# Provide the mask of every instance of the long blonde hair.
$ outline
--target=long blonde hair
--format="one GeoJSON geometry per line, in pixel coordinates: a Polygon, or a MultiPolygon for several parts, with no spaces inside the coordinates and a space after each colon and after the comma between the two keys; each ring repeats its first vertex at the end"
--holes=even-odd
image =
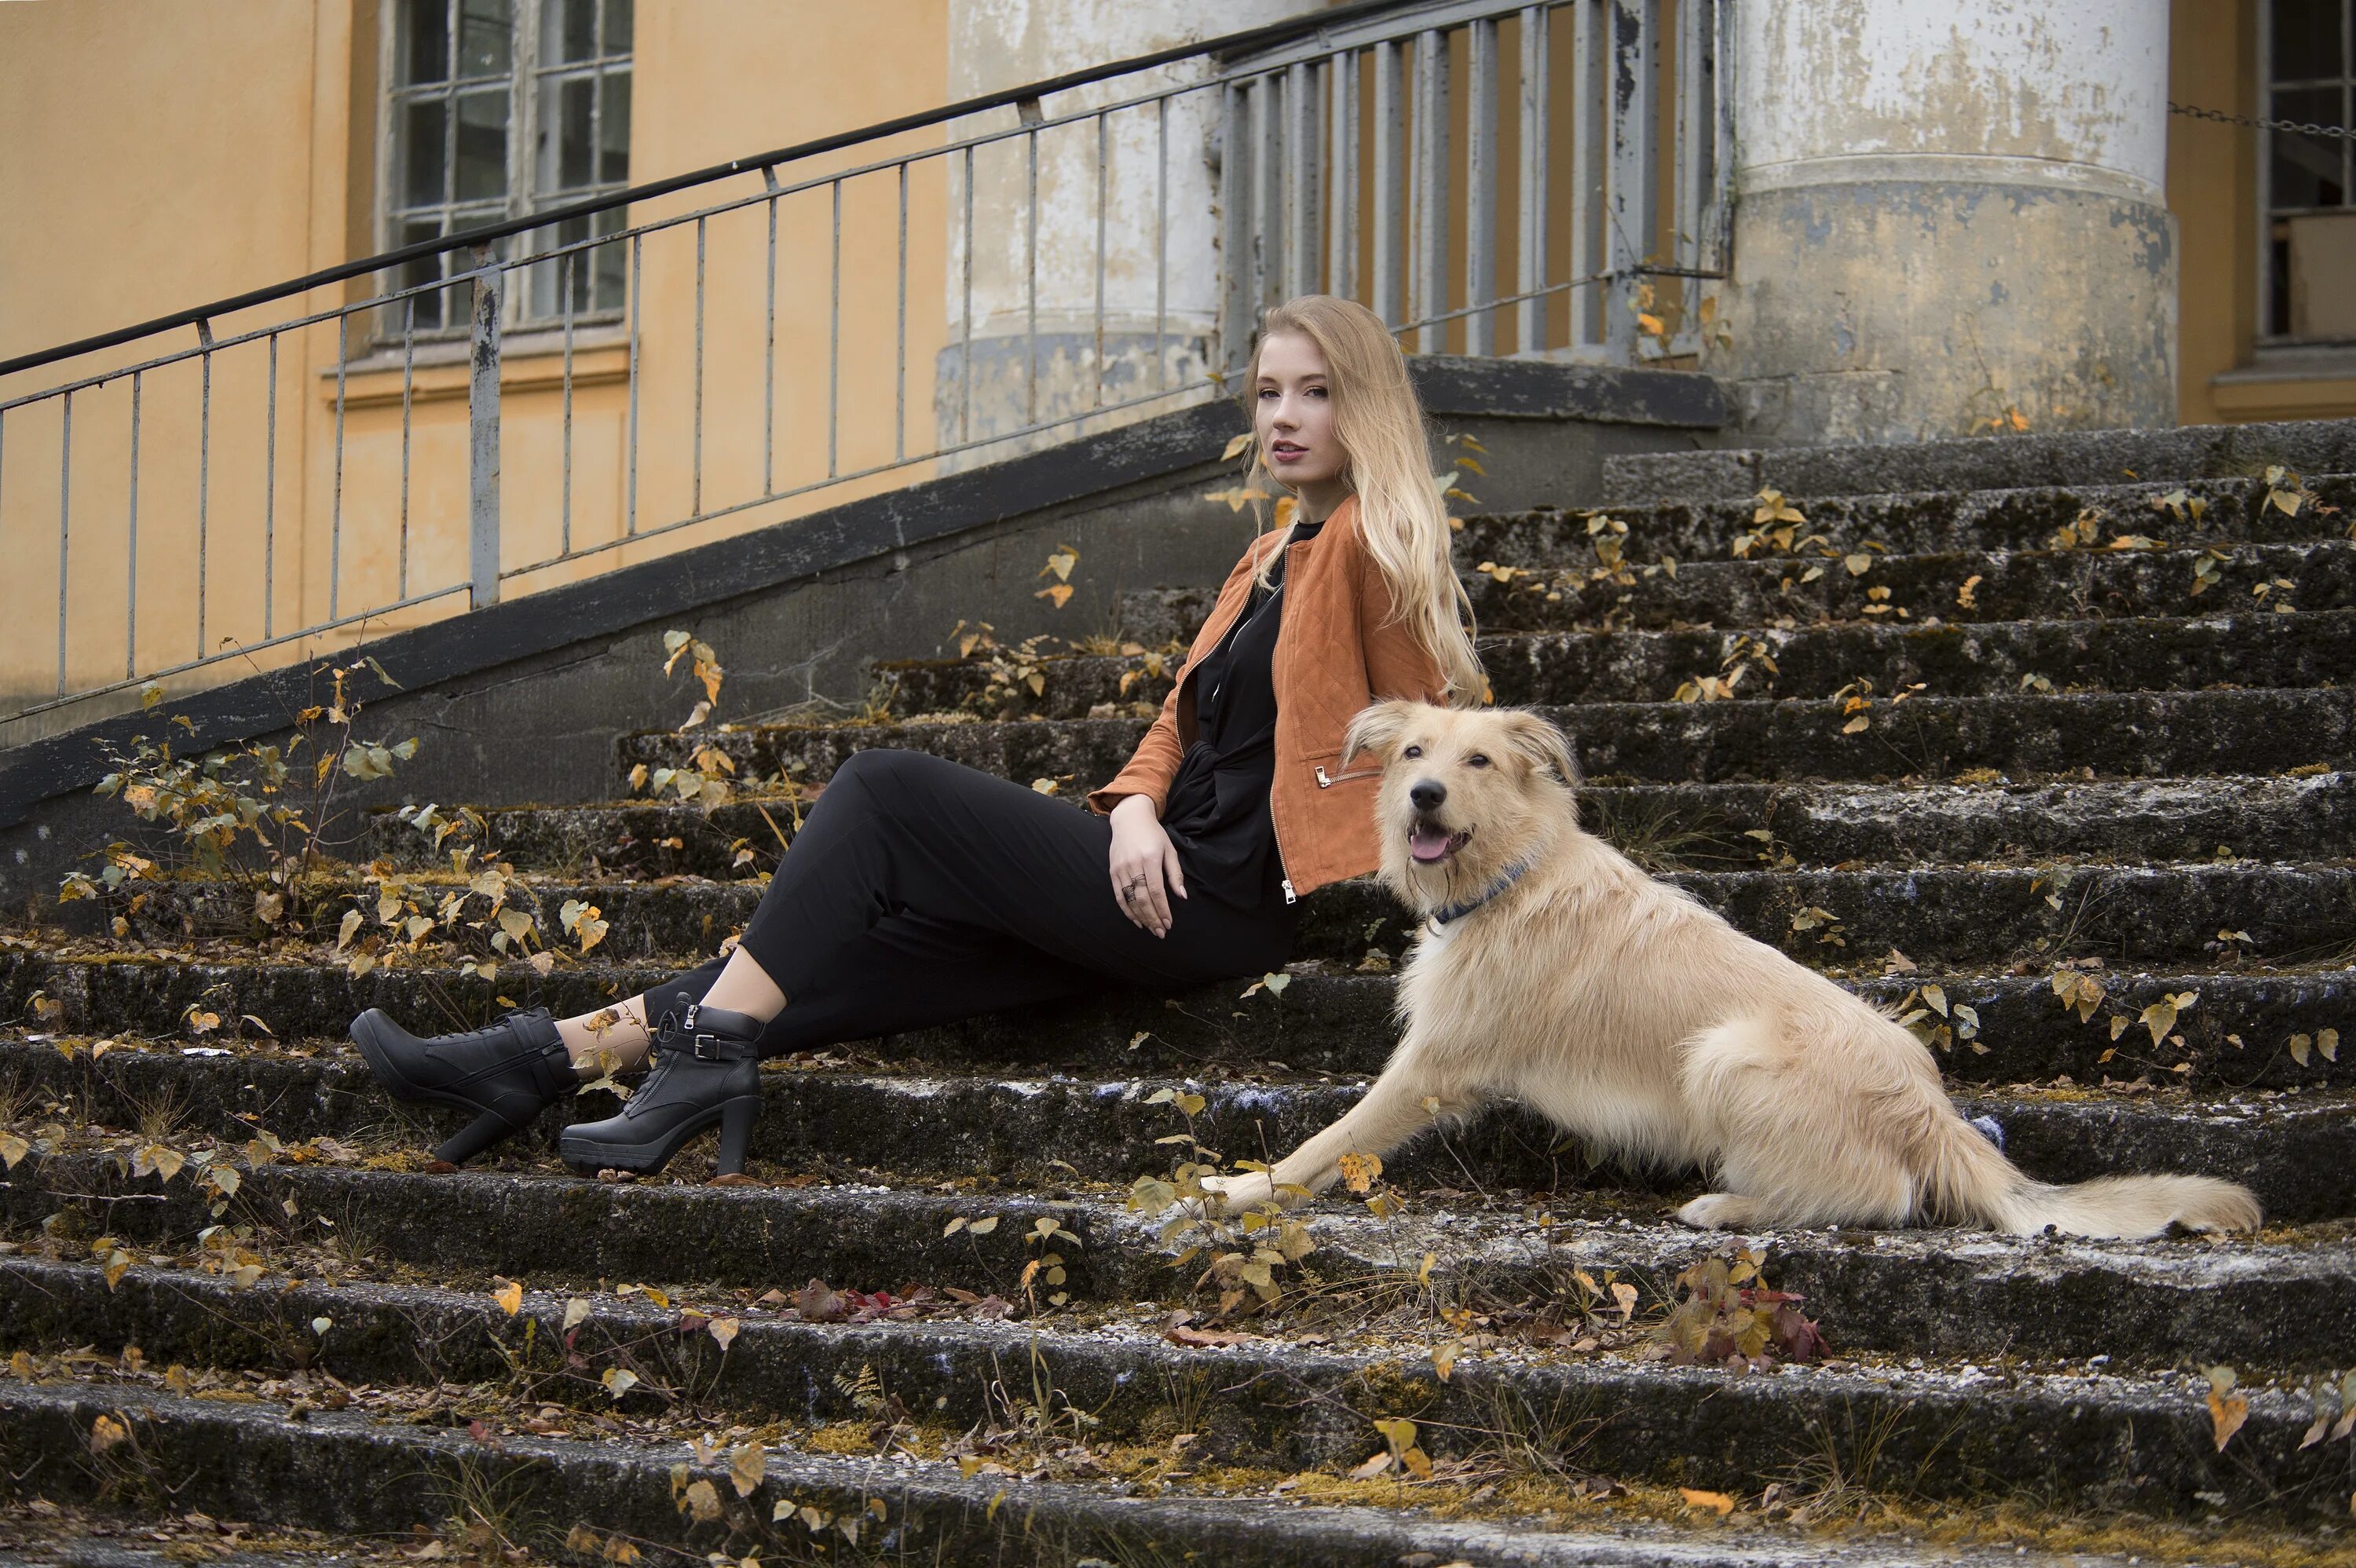
{"type": "MultiPolygon", "coordinates": [[[[1472,606],[1453,567],[1445,503],[1433,479],[1425,417],[1397,343],[1374,312],[1355,301],[1325,293],[1296,296],[1268,311],[1243,381],[1246,415],[1256,419],[1256,386],[1261,349],[1272,334],[1300,332],[1316,344],[1327,365],[1335,432],[1344,453],[1343,476],[1357,496],[1359,535],[1382,572],[1394,602],[1394,618],[1408,619],[1415,640],[1436,662],[1446,681],[1451,706],[1478,706],[1486,684],[1472,639],[1472,606]]],[[[1300,525],[1298,513],[1259,566],[1259,581],[1267,584],[1275,560],[1300,525]]],[[[1275,479],[1255,441],[1253,463],[1260,475],[1275,479]]]]}

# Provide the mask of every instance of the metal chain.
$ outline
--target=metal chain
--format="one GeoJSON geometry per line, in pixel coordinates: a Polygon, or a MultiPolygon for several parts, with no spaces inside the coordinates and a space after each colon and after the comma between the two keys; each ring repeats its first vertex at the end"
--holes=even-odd
{"type": "Polygon", "coordinates": [[[2356,134],[2351,128],[2248,116],[2169,101],[2167,107],[2171,113],[2243,126],[2345,139],[2356,134]]]}

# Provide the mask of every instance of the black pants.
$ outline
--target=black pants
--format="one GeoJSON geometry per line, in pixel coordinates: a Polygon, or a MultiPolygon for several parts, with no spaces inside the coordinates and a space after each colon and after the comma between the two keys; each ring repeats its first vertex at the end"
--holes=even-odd
{"type": "MultiPolygon", "coordinates": [[[[1109,819],[972,768],[919,752],[877,748],[854,753],[833,774],[786,854],[740,943],[788,997],[761,1039],[763,1055],[774,1055],[951,1022],[978,1013],[1123,986],[1162,989],[1280,968],[1291,955],[1294,906],[1237,907],[1203,894],[1172,899],[1172,929],[1160,939],[1131,923],[1114,900],[1108,871],[1109,819]]],[[[645,994],[648,1021],[658,1021],[681,991],[700,999],[725,963],[717,958],[645,994]]]]}

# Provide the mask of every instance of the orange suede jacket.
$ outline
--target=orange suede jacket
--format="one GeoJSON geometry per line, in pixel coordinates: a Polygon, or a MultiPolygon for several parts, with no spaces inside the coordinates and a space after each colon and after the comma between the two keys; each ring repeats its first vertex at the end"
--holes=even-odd
{"type": "MultiPolygon", "coordinates": [[[[1444,700],[1445,677],[1403,619],[1391,620],[1394,603],[1386,580],[1359,535],[1357,499],[1352,495],[1334,509],[1316,537],[1290,546],[1272,677],[1277,706],[1271,810],[1287,902],[1327,883],[1371,871],[1380,863],[1374,813],[1380,768],[1362,765],[1344,773],[1340,766],[1344,731],[1354,716],[1380,698],[1444,700]]],[[[1229,574],[1158,716],[1130,762],[1112,782],[1087,795],[1089,806],[1105,815],[1127,795],[1147,795],[1160,816],[1181,759],[1195,738],[1194,672],[1246,605],[1258,566],[1280,536],[1273,532],[1256,537],[1229,574]]]]}

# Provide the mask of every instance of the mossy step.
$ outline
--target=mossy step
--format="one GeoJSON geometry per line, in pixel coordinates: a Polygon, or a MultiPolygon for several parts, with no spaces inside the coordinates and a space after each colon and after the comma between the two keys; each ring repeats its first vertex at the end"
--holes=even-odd
{"type": "MultiPolygon", "coordinates": [[[[243,1244],[281,1284],[326,1266],[294,1240],[334,1238],[337,1254],[445,1279],[494,1273],[567,1293],[617,1283],[762,1289],[819,1276],[839,1288],[900,1293],[918,1285],[1023,1301],[1026,1265],[1052,1253],[1065,1276],[1040,1288],[1089,1309],[1185,1296],[1205,1260],[1176,1268],[1158,1216],[1131,1214],[1109,1199],[1055,1191],[1000,1196],[873,1185],[717,1188],[683,1182],[615,1184],[565,1175],[484,1171],[446,1176],[282,1164],[244,1171],[236,1199],[218,1205],[186,1175],[167,1184],[93,1156],[33,1157],[19,1164],[0,1198],[0,1215],[24,1246],[51,1235],[70,1248],[104,1235],[132,1256],[197,1250],[198,1233],[218,1221],[254,1227],[243,1244]]],[[[1368,1292],[1368,1304],[1434,1281],[1443,1298],[1485,1310],[1529,1300],[1579,1299],[1574,1271],[1626,1277],[1648,1311],[1674,1302],[1680,1272],[1740,1241],[1764,1255],[1775,1287],[1796,1292],[1840,1353],[1924,1354],[1987,1361],[2006,1355],[2165,1366],[2220,1360],[2279,1371],[2332,1367],[2356,1330],[2356,1245],[2341,1239],[2272,1244],[2240,1239],[2100,1243],[1944,1231],[1778,1231],[1729,1239],[1695,1232],[1652,1215],[1585,1222],[1510,1207],[1491,1213],[1407,1200],[1406,1212],[1377,1221],[1345,1194],[1301,1212],[1315,1281],[1282,1274],[1312,1293],[1368,1292]]]]}
{"type": "Polygon", "coordinates": [[[1612,628],[1660,630],[1693,625],[1740,628],[1826,623],[1873,623],[1940,621],[1953,624],[2173,613],[2189,615],[2283,603],[2315,611],[2356,607],[2356,543],[2331,539],[2291,544],[2173,545],[2163,550],[1977,550],[1901,556],[1866,552],[1863,573],[1852,573],[1844,560],[1815,553],[1761,560],[1679,560],[1673,576],[1652,561],[1631,564],[1624,573],[1605,574],[1592,557],[1465,577],[1483,634],[1612,628]],[[2199,565],[2214,580],[2195,576],[2199,565]]]}
{"type": "MultiPolygon", "coordinates": [[[[2356,773],[2329,773],[2297,776],[1906,785],[1817,784],[1633,785],[1588,784],[1580,794],[1582,821],[1590,829],[1658,869],[1750,867],[1765,852],[1752,830],[1772,834],[1774,860],[1787,854],[1799,865],[2008,860],[2054,857],[2169,861],[2211,857],[2222,844],[2241,856],[2273,860],[2356,856],[2356,773]]],[[[540,875],[755,879],[772,869],[795,830],[795,810],[786,802],[706,806],[628,801],[598,805],[490,808],[483,812],[487,855],[540,875]]],[[[450,863],[426,836],[387,811],[372,814],[359,856],[407,869],[443,869],[450,863]]]]}
{"type": "MultiPolygon", "coordinates": [[[[1895,1004],[1924,981],[1938,983],[1948,1004],[1971,1006],[1981,1019],[1977,1038],[1944,1046],[1940,1065],[1958,1083],[2042,1083],[2065,1074],[2085,1085],[2145,1077],[2196,1090],[2356,1083],[2356,1050],[2328,1060],[2312,1043],[2326,1028],[2348,1032],[2356,1006],[2356,970],[2344,966],[2297,970],[2104,972],[2085,976],[2103,990],[2089,1019],[2058,998],[2050,976],[1940,971],[1847,976],[1842,983],[1877,1004],[1895,1004]],[[2163,1041],[2153,1041],[2136,1019],[2173,997],[2182,1008],[2163,1041]]],[[[146,956],[89,961],[20,951],[0,955],[0,1008],[42,1023],[40,1033],[144,1037],[211,1051],[216,1033],[192,1034],[189,1008],[213,1015],[219,1039],[263,1038],[246,1019],[260,1019],[273,1039],[339,1038],[359,1011],[379,1005],[414,1029],[464,1029],[492,1021],[509,1005],[584,1013],[660,984],[672,971],[644,967],[559,968],[545,981],[520,964],[490,979],[452,969],[377,969],[357,977],[339,965],[146,956]]],[[[1280,997],[1264,989],[1247,998],[1241,978],[1164,997],[1119,991],[992,1014],[890,1038],[873,1048],[884,1057],[991,1063],[1016,1072],[1196,1071],[1208,1062],[1270,1072],[1376,1072],[1395,1042],[1392,977],[1299,967],[1280,997]]]]}
{"type": "MultiPolygon", "coordinates": [[[[1365,1080],[1147,1076],[1017,1078],[937,1063],[909,1063],[891,1073],[842,1068],[773,1069],[763,1077],[767,1108],[754,1128],[753,1157],[795,1172],[883,1171],[916,1180],[973,1179],[1047,1185],[1076,1179],[1118,1183],[1167,1168],[1177,1156],[1156,1141],[1186,1131],[1229,1158],[1283,1153],[1344,1114],[1363,1095],[1365,1080]],[[1162,1094],[1201,1095],[1191,1121],[1162,1094]]],[[[2070,1182],[2116,1172],[2209,1174],[2253,1187],[2273,1222],[2356,1216],[2356,1105],[2343,1091],[2200,1095],[2140,1087],[2133,1091],[1975,1089],[1957,1099],[1965,1114],[1997,1118],[2013,1160],[2037,1179],[2070,1182]]],[[[95,1059],[42,1043],[0,1042],[0,1076],[29,1109],[18,1125],[27,1135],[53,1117],[75,1125],[135,1129],[166,1114],[175,1131],[241,1142],[262,1129],[291,1144],[323,1136],[364,1143],[391,1137],[423,1150],[464,1123],[462,1113],[398,1105],[380,1089],[355,1051],[340,1040],[305,1044],[306,1056],[262,1050],[194,1057],[174,1048],[117,1048],[95,1059]]],[[[1390,1157],[1388,1175],[1409,1189],[1470,1189],[1485,1198],[1543,1191],[1575,1206],[1581,1192],[1653,1194],[1672,1204],[1704,1189],[1698,1173],[1602,1162],[1529,1111],[1503,1104],[1462,1127],[1426,1133],[1390,1157]]],[[[535,1158],[567,1123],[610,1115],[612,1101],[597,1096],[552,1107],[509,1152],[535,1158]]]]}
{"type": "Polygon", "coordinates": [[[2099,430],[1965,437],[1877,444],[1709,450],[1612,455],[1602,460],[1606,485],[1614,495],[1748,496],[1764,482],[1795,495],[1933,486],[1961,489],[2120,480],[2178,483],[2228,476],[2254,477],[2276,465],[2314,473],[2356,468],[2356,421],[2340,418],[2139,430],[2099,430]]]}
{"type": "MultiPolygon", "coordinates": [[[[2356,669],[2356,610],[2262,613],[2218,600],[2201,616],[1986,622],[1969,624],[1851,624],[1776,629],[1527,633],[1483,638],[1480,650],[1494,701],[1515,705],[1665,701],[1705,680],[1734,679],[1734,689],[1750,698],[1825,701],[1866,681],[1877,695],[2011,696],[2028,688],[2080,691],[2169,691],[2213,687],[2295,688],[2332,684],[2356,669]]],[[[997,719],[1081,719],[1133,702],[1160,704],[1175,675],[1174,665],[1158,656],[1072,656],[1038,663],[1039,691],[1023,683],[998,686],[991,666],[968,659],[894,666],[894,710],[904,717],[944,711],[981,710],[997,719]]]]}
{"type": "MultiPolygon", "coordinates": [[[[1609,629],[1672,630],[1695,625],[1735,628],[1844,622],[1939,620],[1953,624],[2152,613],[2166,607],[2186,614],[2213,613],[2217,607],[2286,602],[2311,611],[2356,606],[2356,541],[2333,538],[2284,544],[2194,543],[2127,550],[1973,549],[1909,556],[1864,551],[1859,574],[1830,546],[1754,559],[1678,559],[1672,570],[1655,559],[1604,568],[1593,551],[1581,549],[1538,566],[1497,563],[1477,554],[1463,561],[1459,573],[1483,634],[1609,629]]],[[[1130,592],[1120,600],[1121,626],[1129,639],[1148,646],[1190,643],[1206,619],[1215,595],[1198,587],[1130,592]]],[[[874,667],[886,676],[903,667],[889,662],[874,667]]]]}
{"type": "MultiPolygon", "coordinates": [[[[120,1385],[79,1378],[45,1386],[0,1385],[0,1405],[23,1486],[77,1499],[110,1494],[107,1473],[80,1461],[94,1422],[124,1417],[155,1477],[173,1478],[173,1506],[319,1527],[390,1533],[448,1514],[453,1495],[528,1499],[532,1525],[559,1538],[568,1525],[695,1555],[723,1542],[785,1563],[813,1540],[801,1513],[873,1521],[862,1534],[887,1554],[874,1561],[1075,1567],[1085,1562],[1216,1561],[1225,1568],[1382,1568],[1456,1561],[1544,1568],[1760,1568],[1802,1561],[1854,1568],[1922,1563],[2056,1562],[2019,1550],[1921,1552],[1907,1541],[1783,1539],[1768,1529],[1558,1533],[1524,1522],[1443,1521],[1418,1510],[1419,1492],[1397,1488],[1388,1507],[1317,1505],[1172,1488],[1160,1497],[1124,1496],[1116,1485],[961,1475],[954,1463],[773,1452],[740,1498],[723,1449],[705,1459],[685,1443],[543,1438],[519,1431],[486,1445],[462,1428],[437,1430],[345,1411],[310,1411],[295,1421],[282,1403],[237,1403],[144,1392],[130,1411],[120,1385]],[[680,1499],[701,1485],[719,1509],[706,1524],[680,1499]]],[[[2207,1413],[2175,1394],[2126,1386],[2115,1406],[2070,1401],[2056,1390],[2015,1402],[1985,1425],[1960,1392],[1928,1396],[1919,1408],[1860,1386],[1856,1404],[1890,1430],[1876,1447],[1890,1476],[1921,1469],[1933,1494],[1954,1491],[1987,1459],[1983,1491],[2030,1473],[2055,1496],[2083,1494],[2086,1506],[2191,1514],[2211,1478],[2236,1501],[2256,1488],[2244,1472],[2201,1450],[2207,1413]]],[[[1762,1441],[1791,1405],[1826,1404],[1847,1388],[1832,1379],[1800,1379],[1818,1399],[1784,1395],[1785,1379],[1650,1379],[1612,1383],[1580,1406],[1601,1406],[1617,1468],[1657,1470],[1668,1483],[1745,1488],[1743,1478],[1808,1456],[1805,1440],[1762,1441]],[[1681,1466],[1675,1447],[1690,1440],[1697,1452],[1681,1466]]],[[[2321,1463],[2294,1453],[2295,1417],[2257,1402],[2235,1443],[2303,1479],[2321,1463]]],[[[1373,1417],[1337,1414],[1334,1447],[1366,1446],[1373,1417]]],[[[2306,1523],[2313,1515],[2301,1491],[2268,1511],[2306,1523]]],[[[1827,1439],[1837,1462],[1855,1458],[1838,1437],[1827,1439]]]]}
{"type": "MultiPolygon", "coordinates": [[[[1666,553],[1682,561],[1730,560],[1738,542],[1763,530],[1793,529],[1792,547],[1820,535],[1829,549],[1903,556],[1960,551],[2044,549],[2066,529],[2080,545],[2106,549],[2119,537],[2136,537],[2194,547],[2345,539],[2356,514],[2356,474],[2307,475],[2309,499],[2290,515],[2269,502],[2263,479],[1980,489],[1947,489],[1813,496],[1787,490],[1784,498],[1803,517],[1762,525],[1755,498],[1488,514],[1466,518],[1454,552],[1468,570],[1483,560],[1540,568],[1592,558],[1589,515],[1597,510],[1628,526],[1620,539],[1624,560],[1644,565],[1666,553]],[[2181,489],[2184,510],[2154,504],[2181,489]],[[2198,519],[2190,514],[2193,498],[2204,504],[2198,519]],[[2089,528],[2079,521],[2089,512],[2097,514],[2089,528]]],[[[1780,549],[1772,539],[1752,554],[1780,549]]]]}
{"type": "MultiPolygon", "coordinates": [[[[1749,934],[1805,963],[1824,965],[1900,949],[1918,962],[1950,967],[2100,955],[2109,965],[2305,959],[2356,948],[2356,864],[2297,865],[2214,859],[2175,867],[2046,861],[2035,865],[1707,869],[1665,872],[1663,881],[1688,891],[1749,934]]],[[[609,962],[652,961],[692,967],[753,918],[765,885],[699,880],[577,882],[525,876],[509,881],[504,906],[535,916],[535,942],[569,949],[561,914],[573,904],[594,905],[608,926],[598,948],[609,962]]],[[[431,916],[464,882],[432,876],[414,881],[315,886],[303,905],[265,931],[252,919],[252,891],[232,882],[180,881],[154,890],[120,940],[132,947],[211,938],[255,944],[301,938],[329,948],[352,909],[364,912],[358,933],[378,933],[384,899],[431,916]]],[[[1403,957],[1415,926],[1404,907],[1370,879],[1320,889],[1301,911],[1294,957],[1356,965],[1372,953],[1389,963],[1403,957]]],[[[476,894],[455,919],[487,922],[486,897],[476,894]]],[[[95,930],[95,910],[77,923],[95,930]]]]}
{"type": "MultiPolygon", "coordinates": [[[[2344,768],[2356,759],[2356,688],[2273,689],[2075,695],[2046,694],[1953,698],[1926,693],[1897,705],[1880,689],[1862,714],[1828,700],[1593,703],[1538,709],[1569,734],[1585,773],[1604,783],[1945,780],[1981,768],[2014,774],[2087,772],[2091,777],[2159,778],[2344,768]]],[[[1130,759],[1148,725],[1141,719],[749,727],[688,741],[666,732],[637,732],[616,740],[617,782],[636,764],[679,765],[707,743],[728,753],[744,780],[785,776],[821,784],[848,754],[874,747],[898,747],[937,754],[1025,784],[1044,781],[1070,797],[1108,782],[1130,759]]]]}

